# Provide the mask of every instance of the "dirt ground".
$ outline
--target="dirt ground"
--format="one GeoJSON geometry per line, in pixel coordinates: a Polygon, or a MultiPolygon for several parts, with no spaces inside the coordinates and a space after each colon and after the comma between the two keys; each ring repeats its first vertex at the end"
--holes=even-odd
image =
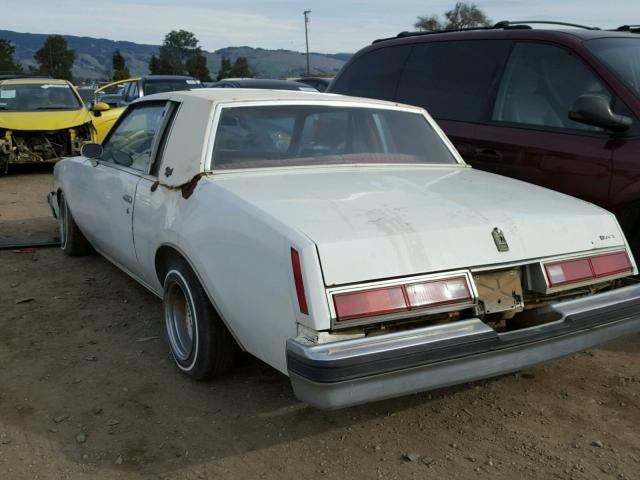
{"type": "MultiPolygon", "coordinates": [[[[332,412],[319,411],[295,400],[286,377],[248,355],[232,374],[207,384],[187,380],[173,365],[161,330],[161,302],[98,255],[81,258],[66,258],[58,248],[22,253],[0,250],[0,479],[336,479],[467,479],[636,479],[640,477],[640,336],[629,337],[608,346],[513,375],[474,384],[332,412]]],[[[43,198],[51,184],[51,169],[27,169],[0,179],[0,238],[50,238],[58,232],[43,198]]]]}

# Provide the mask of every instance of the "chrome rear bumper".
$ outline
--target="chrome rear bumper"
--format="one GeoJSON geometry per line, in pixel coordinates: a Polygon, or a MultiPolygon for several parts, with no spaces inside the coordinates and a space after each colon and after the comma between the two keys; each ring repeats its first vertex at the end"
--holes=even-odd
{"type": "Polygon", "coordinates": [[[640,285],[634,285],[578,299],[555,304],[546,310],[552,321],[543,325],[500,334],[477,318],[439,326],[429,327],[384,335],[318,345],[312,344],[303,338],[289,339],[287,343],[288,371],[295,394],[300,399],[319,408],[334,409],[486,378],[515,371],[590,348],[622,336],[640,332],[640,285]]]}

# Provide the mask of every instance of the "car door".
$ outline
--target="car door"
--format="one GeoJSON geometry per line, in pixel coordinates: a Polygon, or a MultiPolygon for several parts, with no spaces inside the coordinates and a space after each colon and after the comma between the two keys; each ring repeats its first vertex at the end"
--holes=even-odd
{"type": "Polygon", "coordinates": [[[601,95],[611,102],[613,98],[606,85],[584,62],[576,53],[562,46],[547,43],[521,42],[515,44],[503,73],[489,122],[476,128],[476,136],[483,140],[474,156],[468,159],[477,168],[502,173],[494,167],[497,158],[512,165],[510,175],[516,178],[569,194],[602,205],[607,204],[612,165],[612,144],[610,135],[602,129],[569,120],[569,112],[577,98],[584,94],[601,95]]]}
{"type": "Polygon", "coordinates": [[[154,143],[165,113],[166,102],[144,102],[130,107],[116,125],[103,144],[103,154],[90,172],[90,178],[86,179],[85,193],[80,200],[81,218],[84,232],[94,246],[115,263],[131,273],[138,275],[140,271],[135,251],[133,236],[133,212],[137,186],[142,177],[147,174],[151,161],[154,143]]]}

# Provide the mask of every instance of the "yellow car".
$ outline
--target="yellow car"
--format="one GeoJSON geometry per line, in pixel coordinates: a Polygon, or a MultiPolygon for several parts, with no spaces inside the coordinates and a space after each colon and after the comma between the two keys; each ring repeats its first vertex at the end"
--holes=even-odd
{"type": "Polygon", "coordinates": [[[110,129],[129,103],[141,97],[159,93],[182,90],[186,90],[203,87],[202,83],[194,77],[178,75],[145,75],[140,77],[130,78],[110,83],[101,87],[95,91],[95,101],[92,111],[94,115],[93,123],[97,131],[96,143],[101,143],[110,129]]]}
{"type": "Polygon", "coordinates": [[[115,122],[123,112],[130,100],[126,101],[126,94],[130,90],[132,85],[138,82],[141,78],[137,77],[118,81],[107,84],[94,91],[94,102],[92,110],[94,116],[93,123],[97,131],[96,138],[96,143],[102,143],[107,134],[115,122]]]}
{"type": "Polygon", "coordinates": [[[40,78],[13,78],[0,81],[0,175],[8,173],[9,164],[48,162],[53,162],[65,157],[79,155],[82,144],[96,140],[96,132],[92,122],[92,115],[84,105],[75,87],[69,81],[40,78]]]}

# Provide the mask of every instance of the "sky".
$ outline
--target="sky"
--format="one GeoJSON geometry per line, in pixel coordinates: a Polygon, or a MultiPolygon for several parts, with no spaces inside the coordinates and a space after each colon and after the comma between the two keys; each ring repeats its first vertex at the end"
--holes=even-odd
{"type": "MultiPolygon", "coordinates": [[[[410,30],[418,15],[441,14],[453,6],[455,0],[443,1],[338,0],[306,1],[274,0],[239,0],[222,2],[213,0],[112,0],[105,1],[82,0],[22,0],[10,3],[12,8],[4,9],[0,21],[0,28],[22,32],[66,34],[132,41],[137,43],[160,44],[166,33],[174,29],[184,29],[194,32],[204,50],[213,50],[229,46],[248,46],[272,49],[278,48],[301,51],[305,48],[303,10],[310,10],[309,37],[310,50],[323,53],[354,52],[378,38],[392,36],[401,31],[410,30]]],[[[629,23],[640,23],[640,0],[475,0],[476,4],[494,21],[505,20],[554,20],[610,28],[629,23]]]]}

